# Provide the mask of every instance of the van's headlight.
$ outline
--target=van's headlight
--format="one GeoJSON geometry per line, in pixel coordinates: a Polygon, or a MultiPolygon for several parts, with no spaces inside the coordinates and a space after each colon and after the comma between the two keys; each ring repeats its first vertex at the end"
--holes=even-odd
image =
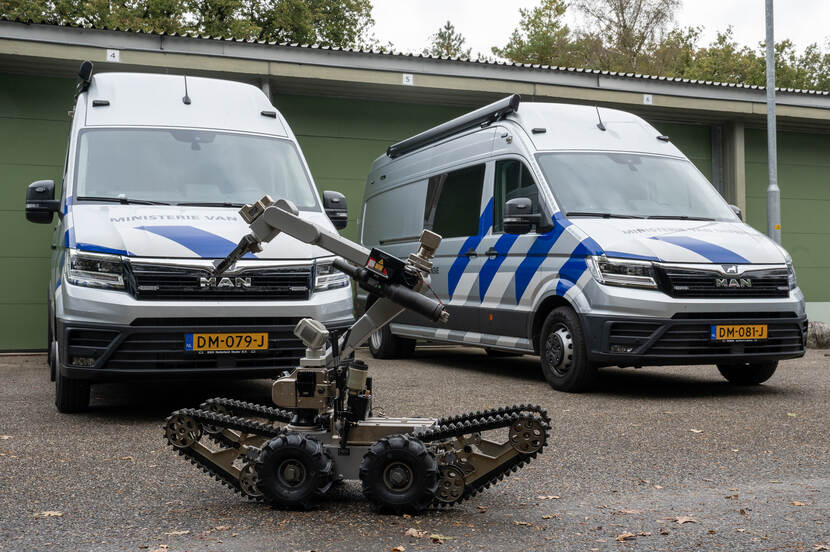
{"type": "Polygon", "coordinates": [[[345,287],[350,284],[350,277],[334,267],[331,261],[327,262],[317,262],[315,270],[315,282],[314,291],[323,291],[345,287]]]}
{"type": "Polygon", "coordinates": [[[610,258],[604,256],[587,256],[587,263],[592,275],[596,281],[603,284],[621,286],[647,288],[658,288],[652,263],[648,261],[627,260],[610,258]]]}
{"type": "Polygon", "coordinates": [[[785,261],[787,269],[788,277],[788,281],[789,289],[792,290],[797,287],[797,281],[793,263],[792,259],[788,254],[785,261]]]}
{"type": "Polygon", "coordinates": [[[66,252],[64,275],[66,282],[79,286],[112,289],[124,289],[124,268],[122,258],[116,255],[111,255],[81,252],[71,249],[66,252]]]}

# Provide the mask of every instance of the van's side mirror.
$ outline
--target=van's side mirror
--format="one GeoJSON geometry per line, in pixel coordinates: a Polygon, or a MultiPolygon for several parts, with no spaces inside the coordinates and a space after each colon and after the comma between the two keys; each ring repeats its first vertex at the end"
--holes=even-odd
{"type": "Polygon", "coordinates": [[[28,186],[26,196],[25,212],[27,220],[34,223],[38,223],[47,224],[52,222],[54,213],[59,212],[60,208],[60,201],[54,199],[55,191],[55,185],[53,180],[40,180],[32,183],[28,186]]]}
{"type": "Polygon", "coordinates": [[[336,229],[340,230],[346,228],[348,221],[348,212],[346,199],[344,195],[335,191],[323,191],[323,198],[324,210],[336,229]]]}
{"type": "Polygon", "coordinates": [[[733,211],[739,218],[739,219],[743,221],[743,217],[741,209],[738,206],[731,204],[729,206],[733,211]]]}
{"type": "Polygon", "coordinates": [[[539,223],[540,218],[539,213],[532,213],[532,203],[529,198],[521,197],[508,200],[505,204],[504,211],[504,232],[512,234],[525,234],[529,232],[534,225],[539,223]]]}

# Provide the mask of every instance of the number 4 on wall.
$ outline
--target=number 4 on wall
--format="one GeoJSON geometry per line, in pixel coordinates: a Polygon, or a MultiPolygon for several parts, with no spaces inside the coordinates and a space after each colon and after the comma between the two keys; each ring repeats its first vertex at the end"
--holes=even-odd
{"type": "Polygon", "coordinates": [[[112,62],[116,63],[120,62],[120,50],[114,49],[106,49],[106,62],[112,62]]]}

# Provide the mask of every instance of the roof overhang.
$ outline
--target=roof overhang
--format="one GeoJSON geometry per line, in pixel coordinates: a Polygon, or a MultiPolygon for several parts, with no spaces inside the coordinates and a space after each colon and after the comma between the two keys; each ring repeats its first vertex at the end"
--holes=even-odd
{"type": "MultiPolygon", "coordinates": [[[[233,79],[257,84],[267,81],[274,93],[354,98],[412,103],[470,106],[480,105],[512,93],[520,93],[525,100],[588,103],[625,109],[650,118],[700,122],[733,120],[763,124],[766,111],[764,88],[685,82],[659,77],[614,74],[574,69],[536,67],[462,61],[418,56],[195,37],[0,21],[0,72],[74,77],[81,61],[88,58],[96,63],[95,71],[173,72],[233,79]],[[120,63],[106,62],[108,49],[120,50],[120,63]],[[404,84],[404,75],[411,75],[412,84],[404,84]]],[[[822,92],[786,91],[777,93],[777,113],[781,126],[830,127],[830,95],[822,92]]]]}

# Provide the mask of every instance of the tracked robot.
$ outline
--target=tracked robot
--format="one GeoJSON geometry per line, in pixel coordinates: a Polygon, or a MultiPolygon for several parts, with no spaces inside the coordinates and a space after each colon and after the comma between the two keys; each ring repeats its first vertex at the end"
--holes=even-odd
{"type": "Polygon", "coordinates": [[[231,269],[247,253],[261,251],[260,243],[270,241],[282,232],[338,255],[336,266],[378,299],[342,336],[331,335],[321,323],[309,318],[301,320],[293,331],[307,349],[293,372],[275,381],[271,390],[274,407],[222,398],[209,399],[198,408],[177,410],[167,418],[164,429],[167,442],[188,460],[249,499],[264,501],[281,508],[306,509],[325,496],[333,484],[345,480],[361,480],[364,496],[380,510],[392,513],[413,513],[428,507],[448,506],[462,502],[521,468],[545,447],[550,420],[539,406],[520,405],[440,418],[409,417],[395,418],[374,415],[372,409],[373,390],[366,363],[354,359],[354,349],[407,308],[437,322],[447,322],[448,314],[441,303],[421,294],[428,288],[432,257],[442,238],[426,229],[421,236],[419,250],[403,260],[377,249],[367,249],[298,216],[298,209],[286,199],[274,202],[267,196],[239,210],[251,231],[228,256],[215,266],[217,276],[231,269]]]}

